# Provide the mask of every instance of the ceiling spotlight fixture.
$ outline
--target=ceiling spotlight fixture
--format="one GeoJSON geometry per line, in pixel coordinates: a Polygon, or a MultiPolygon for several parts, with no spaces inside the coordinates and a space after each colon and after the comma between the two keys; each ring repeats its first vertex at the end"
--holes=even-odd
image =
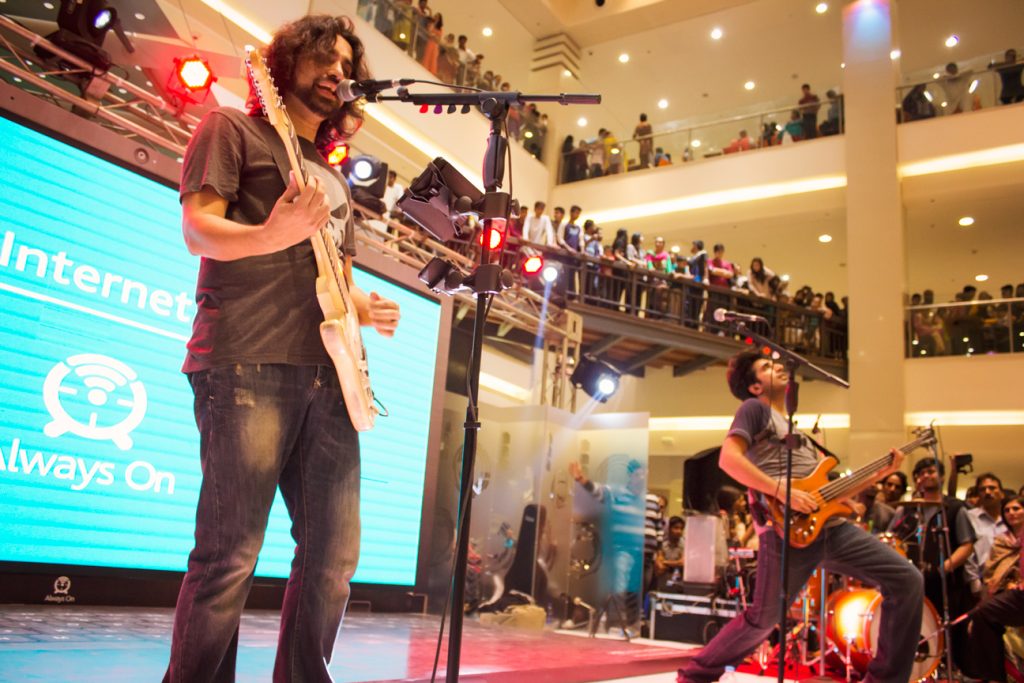
{"type": "Polygon", "coordinates": [[[952,48],[958,45],[959,41],[959,37],[955,34],[951,34],[945,41],[945,46],[948,48],[952,48]]]}
{"type": "Polygon", "coordinates": [[[819,14],[825,14],[828,10],[828,4],[824,2],[820,2],[815,6],[815,11],[819,14]]]}
{"type": "Polygon", "coordinates": [[[988,280],[989,276],[986,274],[977,274],[974,279],[978,282],[984,282],[988,280]]]}
{"type": "Polygon", "coordinates": [[[693,139],[691,143],[691,147],[696,148],[698,148],[702,145],[701,140],[697,139],[693,139]]]}
{"type": "Polygon", "coordinates": [[[958,222],[960,226],[965,227],[972,226],[975,222],[974,218],[970,216],[965,216],[960,218],[958,222]]]}
{"type": "Polygon", "coordinates": [[[493,31],[491,27],[483,27],[482,32],[483,36],[487,37],[491,37],[493,35],[493,31]]]}
{"type": "Polygon", "coordinates": [[[584,354],[580,358],[570,378],[570,382],[575,386],[583,389],[587,394],[600,402],[604,403],[618,388],[621,373],[609,363],[590,354],[584,354]]]}
{"type": "Polygon", "coordinates": [[[833,238],[830,234],[822,234],[818,236],[818,241],[822,243],[827,243],[832,242],[833,238]]]}
{"type": "Polygon", "coordinates": [[[663,98],[658,101],[657,105],[659,109],[666,109],[669,105],[669,104],[668,100],[663,98]]]}
{"type": "Polygon", "coordinates": [[[723,36],[723,32],[721,28],[715,26],[710,33],[710,37],[714,40],[720,40],[723,36]]]}
{"type": "Polygon", "coordinates": [[[748,91],[754,90],[755,86],[755,82],[751,80],[749,80],[745,82],[743,87],[748,91]]]}
{"type": "Polygon", "coordinates": [[[619,62],[624,64],[629,62],[630,61],[630,57],[628,53],[623,53],[619,55],[618,60],[619,62]]]}
{"type": "Polygon", "coordinates": [[[979,81],[978,79],[974,79],[971,83],[969,87],[969,93],[972,94],[976,91],[979,85],[979,81]]]}
{"type": "Polygon", "coordinates": [[[588,123],[587,119],[584,117],[580,117],[577,121],[578,126],[583,127],[585,127],[588,123]]]}
{"type": "Polygon", "coordinates": [[[890,59],[894,61],[900,58],[901,56],[901,50],[898,48],[891,50],[890,55],[890,59]]]}

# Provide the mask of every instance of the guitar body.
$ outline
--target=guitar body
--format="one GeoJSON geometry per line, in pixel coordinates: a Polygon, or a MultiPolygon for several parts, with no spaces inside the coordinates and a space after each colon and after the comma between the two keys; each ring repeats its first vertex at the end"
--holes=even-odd
{"type": "Polygon", "coordinates": [[[347,409],[354,428],[358,431],[367,431],[373,428],[378,411],[373,400],[373,393],[370,385],[368,362],[361,335],[361,328],[355,308],[347,294],[334,285],[332,278],[321,276],[316,281],[317,298],[325,319],[320,328],[322,342],[335,367],[347,409]]]}
{"type": "MultiPolygon", "coordinates": [[[[792,484],[794,490],[800,490],[811,494],[815,497],[819,507],[817,511],[809,514],[793,512],[791,516],[790,545],[797,548],[805,548],[815,541],[828,520],[837,515],[846,517],[853,516],[853,509],[843,501],[828,501],[820,494],[819,489],[829,483],[828,474],[838,465],[838,460],[830,456],[822,459],[811,474],[805,478],[794,480],[792,484]]],[[[784,533],[784,501],[768,497],[767,501],[771,513],[773,525],[780,536],[784,533]]]]}
{"type": "MultiPolygon", "coordinates": [[[[835,516],[851,517],[855,511],[845,502],[878,480],[881,474],[894,463],[893,451],[839,478],[830,481],[828,476],[838,463],[836,457],[828,456],[820,461],[810,475],[792,482],[793,489],[803,491],[812,495],[819,507],[815,512],[808,514],[793,512],[790,516],[790,532],[789,544],[796,548],[805,548],[816,540],[828,521],[835,516]]],[[[784,502],[769,496],[764,496],[771,516],[771,523],[780,537],[784,535],[784,502]]],[[[934,431],[930,427],[915,430],[918,438],[896,449],[905,454],[921,447],[933,446],[936,442],[934,431]]]]}
{"type": "MultiPolygon", "coordinates": [[[[333,238],[325,226],[310,238],[317,267],[316,295],[325,320],[320,326],[321,339],[337,373],[348,414],[356,431],[367,431],[373,427],[378,412],[370,383],[367,358],[357,311],[352,300],[345,267],[345,257],[339,253],[333,238]]],[[[246,61],[252,80],[268,121],[281,138],[299,189],[303,190],[308,179],[303,167],[301,149],[294,129],[261,54],[253,46],[246,46],[246,61]]]]}

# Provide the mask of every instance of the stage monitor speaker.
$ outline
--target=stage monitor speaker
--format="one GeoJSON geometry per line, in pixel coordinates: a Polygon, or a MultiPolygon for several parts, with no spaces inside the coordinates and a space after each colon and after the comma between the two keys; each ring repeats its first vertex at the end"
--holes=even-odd
{"type": "Polygon", "coordinates": [[[725,566],[727,559],[726,533],[724,520],[717,515],[694,515],[688,517],[686,521],[684,545],[685,550],[684,583],[712,584],[716,582],[718,568],[725,566]]]}

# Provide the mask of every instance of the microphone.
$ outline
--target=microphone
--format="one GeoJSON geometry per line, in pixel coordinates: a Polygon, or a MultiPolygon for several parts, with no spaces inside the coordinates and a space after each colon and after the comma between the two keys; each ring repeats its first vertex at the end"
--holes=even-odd
{"type": "Polygon", "coordinates": [[[364,96],[371,97],[376,95],[385,90],[414,83],[416,79],[405,78],[401,79],[380,80],[368,79],[357,81],[350,79],[344,79],[337,85],[336,92],[338,99],[344,102],[350,102],[364,96]]]}
{"type": "Polygon", "coordinates": [[[727,310],[723,308],[719,308],[714,311],[713,317],[718,323],[727,322],[740,322],[755,323],[759,322],[768,323],[767,319],[758,315],[741,313],[727,310]]]}
{"type": "Polygon", "coordinates": [[[817,434],[821,431],[819,425],[820,419],[822,415],[819,413],[814,424],[811,431],[812,434],[817,434]]]}

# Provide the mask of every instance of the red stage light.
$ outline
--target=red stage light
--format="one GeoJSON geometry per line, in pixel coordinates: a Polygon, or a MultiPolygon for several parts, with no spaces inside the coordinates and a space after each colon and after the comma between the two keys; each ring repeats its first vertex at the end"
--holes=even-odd
{"type": "Polygon", "coordinates": [[[349,148],[347,144],[343,143],[336,143],[330,150],[327,155],[327,160],[330,165],[336,167],[340,166],[349,156],[349,148]]]}
{"type": "Polygon", "coordinates": [[[538,274],[543,269],[544,261],[542,257],[538,255],[534,255],[527,258],[524,262],[522,267],[524,274],[530,276],[538,274]]]}
{"type": "Polygon", "coordinates": [[[211,70],[207,61],[197,56],[193,56],[183,59],[175,59],[175,70],[179,82],[188,92],[195,92],[208,89],[216,79],[211,70]]]}
{"type": "Polygon", "coordinates": [[[493,226],[485,229],[478,237],[478,243],[483,247],[485,243],[485,234],[486,236],[487,251],[496,251],[500,249],[504,243],[505,235],[504,231],[493,226]]]}

